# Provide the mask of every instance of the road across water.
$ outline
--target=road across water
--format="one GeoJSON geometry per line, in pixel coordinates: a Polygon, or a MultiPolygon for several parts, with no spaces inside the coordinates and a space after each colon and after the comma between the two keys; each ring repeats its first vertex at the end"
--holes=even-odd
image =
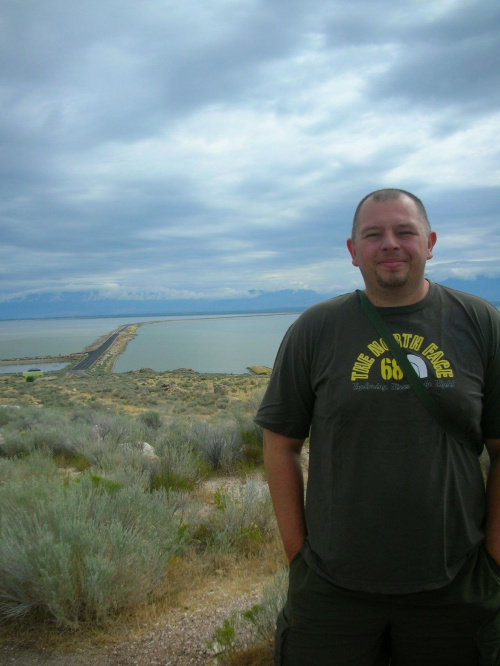
{"type": "Polygon", "coordinates": [[[121,327],[118,331],[114,333],[108,338],[96,349],[88,353],[86,357],[71,369],[71,373],[78,371],[90,369],[99,359],[102,355],[115,341],[118,337],[129,325],[126,325],[121,327]]]}

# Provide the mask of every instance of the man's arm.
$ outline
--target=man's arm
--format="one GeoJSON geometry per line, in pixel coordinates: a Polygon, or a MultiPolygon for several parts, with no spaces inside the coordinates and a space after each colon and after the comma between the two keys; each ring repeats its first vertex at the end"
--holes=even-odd
{"type": "Polygon", "coordinates": [[[290,438],[264,429],[263,434],[265,470],[278,526],[288,560],[290,561],[303,545],[306,535],[306,530],[304,514],[304,483],[300,455],[304,440],[290,438]]]}
{"type": "Polygon", "coordinates": [[[486,524],[485,547],[490,556],[500,565],[500,439],[487,439],[485,443],[490,457],[490,468],[487,481],[487,507],[486,524]]]}

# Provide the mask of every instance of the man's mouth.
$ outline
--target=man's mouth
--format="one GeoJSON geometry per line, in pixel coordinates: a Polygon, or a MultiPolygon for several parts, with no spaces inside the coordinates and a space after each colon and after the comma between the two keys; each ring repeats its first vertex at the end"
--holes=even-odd
{"type": "Polygon", "coordinates": [[[404,265],[406,263],[403,259],[395,258],[386,258],[378,262],[378,265],[387,268],[391,269],[395,269],[400,267],[404,265]]]}

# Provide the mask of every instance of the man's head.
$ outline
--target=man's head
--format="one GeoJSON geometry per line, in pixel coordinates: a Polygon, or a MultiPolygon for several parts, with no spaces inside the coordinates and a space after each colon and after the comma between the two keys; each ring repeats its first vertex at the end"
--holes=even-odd
{"type": "Polygon", "coordinates": [[[436,234],[432,231],[422,202],[411,193],[395,189],[377,190],[368,195],[358,205],[354,219],[352,236],[347,242],[353,265],[359,268],[364,280],[367,294],[377,305],[403,305],[416,302],[424,297],[428,288],[424,275],[426,261],[433,257],[432,252],[436,239],[436,234]]]}
{"type": "Polygon", "coordinates": [[[422,201],[416,196],[408,191],[396,188],[386,188],[377,190],[365,196],[359,203],[356,209],[354,216],[352,228],[351,237],[355,240],[359,224],[359,219],[360,211],[364,203],[369,199],[373,198],[374,201],[381,201],[394,200],[398,199],[402,196],[407,196],[414,202],[420,214],[421,218],[429,234],[431,231],[431,227],[428,218],[426,210],[422,201]]]}

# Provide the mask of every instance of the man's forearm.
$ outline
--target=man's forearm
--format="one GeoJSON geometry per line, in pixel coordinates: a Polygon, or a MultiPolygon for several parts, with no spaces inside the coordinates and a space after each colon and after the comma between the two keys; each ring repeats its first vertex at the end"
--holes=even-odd
{"type": "Polygon", "coordinates": [[[264,429],[264,460],[267,478],[278,526],[287,557],[290,561],[303,545],[306,535],[306,530],[304,514],[304,484],[300,456],[303,440],[291,439],[264,429]]]}

